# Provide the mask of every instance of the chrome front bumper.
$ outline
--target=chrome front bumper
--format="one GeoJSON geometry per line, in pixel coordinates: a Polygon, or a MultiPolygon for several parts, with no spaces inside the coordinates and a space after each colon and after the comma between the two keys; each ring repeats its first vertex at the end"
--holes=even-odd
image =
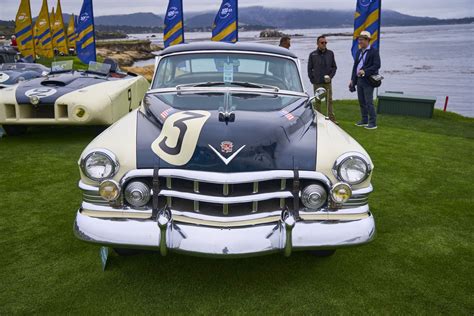
{"type": "Polygon", "coordinates": [[[87,242],[119,248],[139,248],[160,250],[162,255],[166,255],[168,251],[204,256],[224,257],[229,256],[244,257],[277,252],[281,252],[288,256],[295,250],[330,249],[364,244],[371,241],[375,234],[375,227],[373,215],[369,211],[365,218],[349,221],[320,220],[316,221],[306,220],[299,220],[286,210],[282,212],[281,219],[276,222],[244,227],[213,227],[186,223],[175,221],[169,211],[161,211],[158,215],[156,220],[146,219],[107,219],[88,216],[82,214],[82,209],[78,211],[74,227],[76,237],[87,242]]]}

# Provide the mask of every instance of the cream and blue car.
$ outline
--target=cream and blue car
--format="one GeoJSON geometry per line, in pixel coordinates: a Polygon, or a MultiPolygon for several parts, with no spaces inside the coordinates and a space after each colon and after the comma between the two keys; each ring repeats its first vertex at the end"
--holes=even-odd
{"type": "Polygon", "coordinates": [[[107,60],[103,63],[91,62],[87,71],[72,71],[73,61],[55,62],[47,76],[20,82],[14,85],[0,89],[0,123],[8,135],[17,135],[25,133],[28,127],[32,125],[82,125],[109,126],[139,106],[149,86],[149,82],[143,77],[120,72],[116,63],[112,60],[107,60]]]}
{"type": "MultiPolygon", "coordinates": [[[[373,189],[371,183],[373,164],[368,154],[355,140],[312,107],[312,100],[303,87],[299,59],[289,50],[261,44],[194,43],[175,46],[165,50],[158,56],[154,80],[141,105],[91,142],[81,155],[79,162],[81,178],[79,186],[84,196],[74,224],[75,235],[85,242],[113,247],[121,254],[130,249],[154,249],[166,255],[168,251],[203,256],[230,257],[251,256],[279,252],[288,256],[294,251],[311,251],[321,255],[332,255],[337,248],[365,244],[373,239],[375,232],[374,218],[369,208],[368,199],[373,189]]],[[[317,94],[320,98],[325,92],[320,90],[317,94]]]]}

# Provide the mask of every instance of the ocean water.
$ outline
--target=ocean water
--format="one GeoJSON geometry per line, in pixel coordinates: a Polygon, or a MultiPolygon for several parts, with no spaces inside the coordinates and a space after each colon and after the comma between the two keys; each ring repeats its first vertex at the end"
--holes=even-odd
{"type": "MultiPolygon", "coordinates": [[[[381,74],[386,78],[379,92],[390,91],[401,91],[408,95],[435,96],[437,99],[436,108],[443,108],[447,96],[449,96],[448,110],[474,118],[474,24],[468,25],[432,26],[402,27],[386,27],[382,29],[381,48],[382,67],[381,74]]],[[[350,79],[353,60],[350,52],[352,41],[351,36],[328,36],[328,48],[334,51],[338,66],[338,70],[333,82],[335,99],[357,99],[356,95],[349,92],[347,87],[350,79]]],[[[306,89],[312,92],[312,87],[307,76],[307,62],[310,52],[316,48],[316,39],[320,34],[335,33],[351,33],[351,28],[319,29],[281,30],[288,34],[299,34],[304,36],[293,37],[291,50],[301,59],[306,89]]],[[[258,37],[259,32],[240,32],[240,41],[246,41],[259,42],[278,45],[278,40],[263,40],[258,37]]],[[[210,33],[186,33],[188,42],[206,40],[210,38],[210,33]]],[[[157,33],[155,38],[150,38],[155,44],[162,45],[162,35],[157,33]]],[[[132,34],[134,38],[147,38],[151,34],[132,34]]],[[[136,66],[152,64],[151,60],[136,63],[136,66]]]]}

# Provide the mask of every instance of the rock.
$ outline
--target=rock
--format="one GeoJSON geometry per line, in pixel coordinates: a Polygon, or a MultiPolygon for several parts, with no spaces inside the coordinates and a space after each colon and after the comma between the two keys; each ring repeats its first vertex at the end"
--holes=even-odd
{"type": "Polygon", "coordinates": [[[261,31],[260,34],[260,38],[280,38],[287,35],[277,30],[273,29],[266,29],[268,30],[261,31]]]}
{"type": "Polygon", "coordinates": [[[141,75],[147,79],[149,81],[151,81],[153,77],[154,71],[154,65],[147,65],[149,66],[139,67],[123,67],[123,69],[129,72],[135,73],[141,75]]]}

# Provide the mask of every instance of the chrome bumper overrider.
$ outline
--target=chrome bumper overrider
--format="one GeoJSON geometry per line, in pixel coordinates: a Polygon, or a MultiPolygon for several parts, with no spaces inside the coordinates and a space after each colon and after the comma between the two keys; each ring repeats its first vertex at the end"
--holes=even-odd
{"type": "Polygon", "coordinates": [[[215,227],[182,222],[173,219],[173,210],[166,210],[160,211],[156,219],[141,219],[119,218],[109,219],[94,217],[83,214],[82,209],[78,211],[74,227],[75,236],[84,241],[113,247],[136,248],[148,248],[160,250],[162,255],[166,255],[168,251],[206,256],[250,256],[275,252],[281,252],[288,256],[295,250],[304,250],[334,248],[364,244],[372,240],[375,234],[375,228],[374,219],[367,206],[365,216],[360,216],[355,220],[336,221],[332,220],[316,220],[297,218],[290,212],[286,211],[281,212],[277,221],[254,225],[235,227],[215,227]]]}

